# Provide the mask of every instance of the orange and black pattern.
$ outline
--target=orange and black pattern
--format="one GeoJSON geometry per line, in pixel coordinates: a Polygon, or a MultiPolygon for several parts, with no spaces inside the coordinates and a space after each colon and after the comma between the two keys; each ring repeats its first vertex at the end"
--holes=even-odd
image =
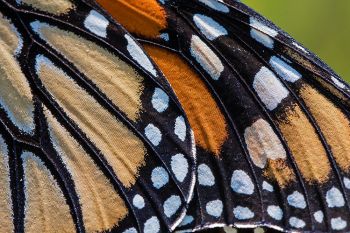
{"type": "Polygon", "coordinates": [[[0,232],[171,232],[182,219],[192,195],[195,181],[193,145],[194,141],[186,116],[164,76],[132,37],[121,26],[117,24],[92,1],[9,0],[0,2],[0,151],[0,180],[1,184],[0,199],[0,232]]]}
{"type": "MultiPolygon", "coordinates": [[[[250,228],[257,226],[284,231],[348,231],[350,227],[349,197],[350,141],[349,103],[350,89],[337,75],[314,55],[270,22],[238,1],[228,0],[158,0],[125,1],[121,0],[96,0],[99,4],[140,41],[144,48],[169,81],[180,101],[187,115],[195,137],[197,153],[197,181],[193,199],[183,221],[178,228],[179,232],[224,226],[234,226],[238,228],[250,228]]],[[[227,228],[224,232],[236,232],[236,230],[227,228]]]]}
{"type": "Polygon", "coordinates": [[[0,232],[118,232],[122,233],[205,232],[252,232],[257,233],[281,231],[322,232],[350,232],[350,88],[332,70],[309,51],[276,26],[238,1],[226,0],[0,0],[0,185],[0,232]]]}

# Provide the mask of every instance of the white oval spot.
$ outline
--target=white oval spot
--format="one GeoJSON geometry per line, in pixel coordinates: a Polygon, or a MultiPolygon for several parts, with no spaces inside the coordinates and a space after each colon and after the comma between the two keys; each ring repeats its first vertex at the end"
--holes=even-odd
{"type": "Polygon", "coordinates": [[[291,217],[289,220],[289,224],[293,227],[298,228],[302,228],[306,226],[304,225],[306,225],[304,221],[300,219],[295,217],[291,217]]]}
{"type": "Polygon", "coordinates": [[[254,213],[248,208],[246,207],[238,206],[234,208],[233,211],[235,218],[239,219],[240,220],[245,220],[250,219],[254,217],[254,213]]]}
{"type": "Polygon", "coordinates": [[[266,47],[272,49],[274,46],[274,42],[273,37],[274,37],[278,35],[278,32],[274,30],[260,22],[256,19],[254,17],[250,17],[250,25],[252,28],[250,32],[251,37],[257,41],[258,42],[262,44],[266,47]]]}
{"type": "Polygon", "coordinates": [[[316,211],[313,216],[314,216],[315,220],[319,223],[322,223],[324,218],[324,215],[322,211],[320,210],[318,211],[316,211]]]}
{"type": "Polygon", "coordinates": [[[169,97],[163,90],[159,88],[155,88],[155,90],[153,94],[151,102],[154,109],[156,109],[159,113],[163,112],[168,108],[169,102],[169,97]]]}
{"type": "Polygon", "coordinates": [[[206,38],[210,40],[214,40],[219,37],[222,36],[227,35],[228,33],[226,29],[216,21],[209,17],[201,14],[196,14],[193,16],[193,20],[197,27],[206,38]]]}
{"type": "Polygon", "coordinates": [[[144,223],[144,233],[159,233],[160,231],[160,226],[159,221],[157,217],[153,216],[144,223]]]}
{"type": "Polygon", "coordinates": [[[343,207],[345,205],[345,201],[343,195],[340,191],[340,190],[334,187],[331,188],[331,189],[327,191],[326,195],[326,199],[328,206],[328,207],[332,208],[337,207],[343,207]]]}
{"type": "Polygon", "coordinates": [[[200,0],[198,1],[217,11],[223,12],[224,13],[228,13],[230,11],[228,7],[222,3],[221,4],[222,0],[200,0]]]}
{"type": "Polygon", "coordinates": [[[265,67],[262,67],[258,73],[255,76],[253,84],[253,87],[256,92],[261,100],[270,111],[274,110],[281,102],[284,99],[289,95],[289,92],[284,86],[281,82],[272,71],[265,67]]]}
{"type": "Polygon", "coordinates": [[[91,10],[89,14],[86,18],[84,22],[84,26],[90,31],[99,36],[105,38],[107,37],[107,28],[109,24],[109,21],[102,15],[96,11],[95,10],[91,10]]]}
{"type": "Polygon", "coordinates": [[[350,189],[350,179],[346,177],[345,176],[343,180],[345,188],[350,189]]]}
{"type": "Polygon", "coordinates": [[[194,220],[193,216],[189,215],[186,215],[183,220],[179,226],[185,226],[193,222],[194,220]]]}
{"type": "Polygon", "coordinates": [[[145,207],[145,205],[144,198],[140,195],[138,194],[134,196],[133,200],[133,204],[136,208],[141,209],[145,207]]]}
{"type": "Polygon", "coordinates": [[[215,201],[211,201],[206,204],[206,212],[210,215],[216,217],[220,217],[222,213],[223,209],[223,204],[221,200],[213,200],[215,201]]]}
{"type": "Polygon", "coordinates": [[[152,124],[149,124],[145,129],[145,134],[146,136],[154,146],[158,146],[162,138],[162,135],[160,131],[157,127],[152,124]]]}
{"type": "Polygon", "coordinates": [[[191,41],[191,46],[190,53],[206,72],[210,75],[213,80],[217,80],[220,78],[221,74],[224,70],[224,67],[221,61],[217,55],[197,36],[193,35],[191,41]]]}
{"type": "Polygon", "coordinates": [[[130,228],[126,230],[122,233],[138,233],[136,229],[134,228],[130,228]]]}
{"type": "Polygon", "coordinates": [[[333,230],[342,230],[346,228],[347,224],[347,222],[345,221],[340,217],[336,218],[332,218],[331,221],[331,226],[333,230]]]}
{"type": "Polygon", "coordinates": [[[169,175],[167,171],[162,167],[157,167],[155,168],[154,168],[151,175],[151,179],[154,187],[158,189],[159,189],[169,182],[169,175]]]}
{"type": "Polygon", "coordinates": [[[187,160],[183,154],[177,154],[171,157],[171,167],[174,174],[178,181],[183,182],[187,175],[189,166],[187,160]]]}
{"type": "Polygon", "coordinates": [[[203,186],[213,186],[215,183],[215,178],[210,168],[205,164],[200,164],[198,167],[197,172],[198,170],[198,183],[203,186]]]}
{"type": "Polygon", "coordinates": [[[302,46],[295,42],[292,42],[293,45],[300,50],[307,54],[309,54],[309,52],[302,46]]]}
{"type": "Polygon", "coordinates": [[[234,192],[242,194],[250,195],[254,193],[254,185],[251,179],[247,173],[241,170],[235,170],[233,173],[231,180],[231,188],[232,188],[234,192]]]}
{"type": "Polygon", "coordinates": [[[223,228],[225,233],[237,233],[238,232],[237,229],[236,229],[232,227],[225,227],[223,228]]]}
{"type": "Polygon", "coordinates": [[[293,83],[297,81],[301,78],[302,78],[302,75],[288,64],[279,58],[275,56],[274,56],[270,58],[270,63],[275,72],[285,80],[293,83]]]}
{"type": "Polygon", "coordinates": [[[279,221],[280,220],[283,218],[283,212],[281,208],[279,206],[271,205],[272,206],[268,206],[267,211],[270,217],[272,217],[274,219],[279,221]]]}
{"type": "Polygon", "coordinates": [[[297,191],[295,191],[287,197],[288,204],[293,207],[302,209],[306,208],[306,204],[304,196],[299,192],[297,191]]]}
{"type": "Polygon", "coordinates": [[[181,205],[181,201],[180,197],[176,195],[173,195],[167,199],[163,204],[164,214],[169,218],[176,213],[178,209],[179,209],[181,205]]]}
{"type": "Polygon", "coordinates": [[[140,46],[136,43],[134,39],[133,39],[127,34],[125,34],[125,37],[128,43],[127,48],[128,51],[130,55],[137,63],[149,72],[154,76],[157,76],[157,73],[153,65],[150,60],[143,51],[140,46]]]}
{"type": "Polygon", "coordinates": [[[263,189],[269,192],[273,192],[274,190],[273,186],[267,182],[265,181],[264,180],[262,185],[263,189]]]}
{"type": "Polygon", "coordinates": [[[178,137],[181,141],[184,141],[186,137],[186,124],[184,119],[183,116],[180,116],[176,118],[175,123],[174,132],[178,137]]]}

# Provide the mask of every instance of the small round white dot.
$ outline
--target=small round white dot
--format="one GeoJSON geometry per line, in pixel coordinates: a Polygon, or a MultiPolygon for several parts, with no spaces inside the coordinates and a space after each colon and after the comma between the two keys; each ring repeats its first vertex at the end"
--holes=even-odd
{"type": "Polygon", "coordinates": [[[233,211],[235,218],[239,219],[240,220],[245,220],[250,219],[254,217],[254,213],[247,207],[238,206],[234,208],[233,211]]]}
{"type": "Polygon", "coordinates": [[[340,217],[336,218],[332,218],[331,221],[331,226],[333,230],[342,230],[346,228],[347,226],[347,222],[340,217]]]}
{"type": "Polygon", "coordinates": [[[302,209],[306,208],[306,203],[304,197],[300,192],[296,191],[295,191],[287,197],[288,204],[293,207],[302,209]]]}
{"type": "Polygon", "coordinates": [[[320,209],[318,212],[317,210],[314,214],[314,216],[315,220],[319,223],[322,223],[324,218],[324,215],[322,211],[320,209]]]}
{"type": "Polygon", "coordinates": [[[289,220],[289,224],[293,227],[298,228],[302,228],[306,226],[304,225],[306,225],[304,221],[296,217],[291,217],[289,220]]]}
{"type": "Polygon", "coordinates": [[[279,206],[271,205],[272,206],[268,206],[267,211],[268,215],[274,219],[279,221],[280,220],[283,218],[283,212],[281,208],[279,206]]]}
{"type": "Polygon", "coordinates": [[[144,198],[138,194],[134,196],[133,200],[133,204],[135,207],[139,209],[143,209],[145,206],[144,198]]]}
{"type": "Polygon", "coordinates": [[[159,113],[163,112],[168,108],[169,104],[169,97],[163,90],[159,88],[155,88],[155,90],[152,96],[152,100],[151,101],[153,108],[157,110],[159,113]]]}
{"type": "Polygon", "coordinates": [[[345,201],[343,196],[339,189],[335,188],[337,187],[332,187],[331,189],[327,191],[326,195],[326,199],[328,206],[328,207],[332,208],[339,207],[343,207],[345,205],[345,201]]]}
{"type": "Polygon", "coordinates": [[[183,117],[181,116],[180,116],[176,118],[175,123],[174,132],[178,137],[181,141],[184,141],[186,137],[186,129],[187,129],[185,121],[183,117]]]}
{"type": "Polygon", "coordinates": [[[203,186],[213,186],[215,183],[215,178],[210,168],[205,164],[200,164],[198,167],[198,183],[203,186]]]}

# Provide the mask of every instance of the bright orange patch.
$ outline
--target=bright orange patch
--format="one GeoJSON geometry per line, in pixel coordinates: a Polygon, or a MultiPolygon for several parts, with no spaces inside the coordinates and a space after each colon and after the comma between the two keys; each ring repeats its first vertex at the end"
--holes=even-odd
{"type": "Polygon", "coordinates": [[[222,145],[228,137],[228,132],[225,118],[205,84],[201,79],[183,59],[178,54],[162,48],[150,45],[144,45],[145,49],[157,64],[166,76],[171,85],[174,89],[188,117],[195,134],[196,143],[203,148],[212,152],[218,157],[220,154],[222,145]]]}
{"type": "Polygon", "coordinates": [[[159,32],[167,27],[167,23],[166,14],[164,8],[155,0],[96,0],[106,10],[121,24],[130,32],[148,38],[156,38],[159,34],[159,32]]]}

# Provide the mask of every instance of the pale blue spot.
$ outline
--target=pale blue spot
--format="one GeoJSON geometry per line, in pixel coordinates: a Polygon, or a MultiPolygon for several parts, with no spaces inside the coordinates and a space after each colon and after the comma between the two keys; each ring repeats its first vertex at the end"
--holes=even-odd
{"type": "Polygon", "coordinates": [[[109,21],[102,15],[96,11],[95,10],[91,10],[89,14],[86,18],[84,22],[84,25],[88,30],[101,37],[106,38],[107,34],[107,28],[109,24],[109,21]]]}
{"type": "Polygon", "coordinates": [[[153,184],[154,187],[158,189],[162,188],[165,185],[169,182],[169,175],[167,171],[163,168],[161,167],[157,167],[153,169],[151,176],[151,180],[153,184]]]}
{"type": "Polygon", "coordinates": [[[207,39],[212,40],[213,40],[221,36],[224,36],[228,34],[227,30],[221,25],[216,21],[209,17],[201,14],[196,14],[193,16],[193,20],[194,22],[201,32],[207,39]]]}
{"type": "Polygon", "coordinates": [[[233,211],[235,218],[239,219],[240,220],[245,220],[250,219],[254,217],[254,213],[248,208],[246,207],[239,206],[235,207],[233,211]]]}
{"type": "Polygon", "coordinates": [[[283,78],[285,80],[293,83],[297,81],[301,78],[302,78],[302,75],[288,64],[279,58],[275,56],[273,56],[272,58],[271,56],[270,63],[271,65],[277,74],[283,78]]]}
{"type": "Polygon", "coordinates": [[[236,192],[242,194],[250,195],[254,193],[254,185],[251,179],[247,174],[247,173],[241,170],[236,170],[235,172],[234,170],[231,180],[231,187],[235,193],[236,192]]]}

